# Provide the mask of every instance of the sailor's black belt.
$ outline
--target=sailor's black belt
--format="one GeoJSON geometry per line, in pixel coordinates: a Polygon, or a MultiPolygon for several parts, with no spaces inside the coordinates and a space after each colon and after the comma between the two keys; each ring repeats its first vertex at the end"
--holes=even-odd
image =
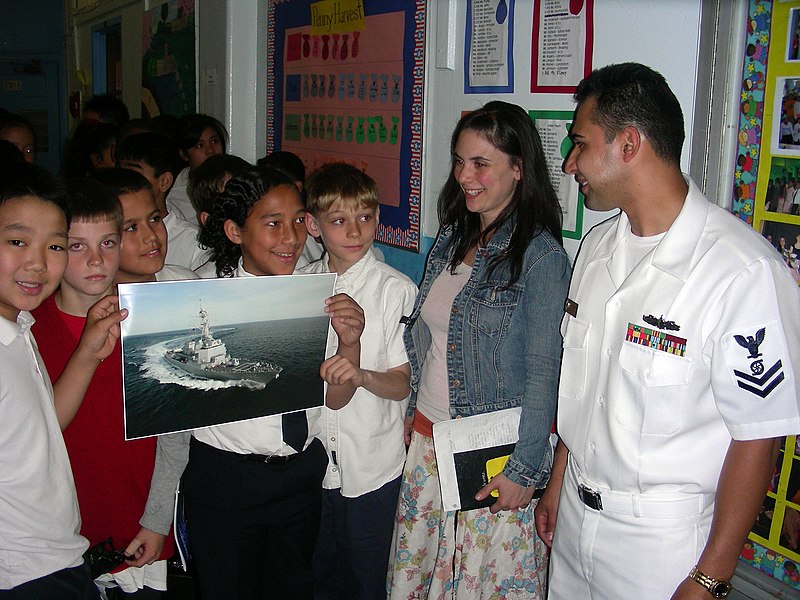
{"type": "Polygon", "coordinates": [[[602,501],[600,492],[591,489],[582,484],[578,484],[578,493],[581,500],[584,504],[595,510],[602,510],[602,501]]]}
{"type": "Polygon", "coordinates": [[[714,494],[688,493],[675,492],[671,493],[654,493],[636,494],[607,490],[600,492],[580,483],[577,487],[578,495],[584,504],[594,510],[631,515],[635,517],[662,518],[671,518],[692,516],[701,514],[714,504],[714,494]]]}

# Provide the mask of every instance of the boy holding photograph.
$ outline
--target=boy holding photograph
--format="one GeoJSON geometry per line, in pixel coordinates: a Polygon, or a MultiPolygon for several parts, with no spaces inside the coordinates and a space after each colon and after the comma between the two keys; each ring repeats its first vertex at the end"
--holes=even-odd
{"type": "MultiPolygon", "coordinates": [[[[145,438],[126,442],[124,438],[120,345],[115,344],[111,360],[102,362],[98,367],[81,404],[59,410],[65,441],[72,465],[82,518],[81,532],[93,547],[111,537],[116,550],[134,558],[97,580],[107,587],[117,586],[131,597],[144,587],[156,590],[166,590],[166,560],[173,552],[172,538],[165,535],[169,529],[160,533],[139,525],[138,519],[143,513],[153,471],[156,445],[156,438],[145,438]]],[[[113,282],[119,264],[121,231],[123,216],[120,204],[113,190],[92,179],[75,179],[67,181],[68,205],[72,216],[67,247],[68,263],[59,289],[33,312],[36,322],[32,330],[41,343],[41,353],[52,379],[57,378],[77,345],[89,308],[99,300],[114,293],[113,282]]]]}
{"type": "Polygon", "coordinates": [[[355,355],[339,354],[339,340],[332,329],[329,334],[327,352],[329,357],[320,368],[327,385],[326,404],[321,415],[322,437],[330,460],[324,481],[322,520],[314,561],[316,599],[346,597],[360,600],[386,598],[386,575],[402,469],[405,459],[404,420],[410,386],[410,369],[402,338],[402,316],[411,312],[418,289],[404,274],[377,260],[371,250],[379,215],[378,185],[366,174],[345,163],[331,163],[318,168],[306,181],[307,207],[306,224],[310,235],[322,240],[326,252],[320,260],[300,269],[305,273],[338,272],[335,293],[350,295],[364,310],[365,328],[355,355]]]}

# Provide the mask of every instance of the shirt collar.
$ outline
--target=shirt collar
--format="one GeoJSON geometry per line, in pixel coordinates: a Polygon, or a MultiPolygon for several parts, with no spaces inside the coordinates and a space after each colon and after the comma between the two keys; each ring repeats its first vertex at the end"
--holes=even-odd
{"type": "MultiPolygon", "coordinates": [[[[245,270],[243,266],[243,258],[240,257],[236,271],[234,273],[234,277],[255,277],[257,276],[245,270]]],[[[296,268],[293,274],[297,273],[296,268]]]]}
{"type": "Polygon", "coordinates": [[[0,344],[8,346],[19,336],[24,334],[29,331],[35,320],[28,311],[21,311],[18,316],[16,322],[11,321],[0,316],[0,344]]]}
{"type": "MultiPolygon", "coordinates": [[[[362,279],[366,276],[377,262],[371,249],[358,262],[353,265],[344,273],[338,276],[335,285],[335,292],[340,293],[352,289],[357,286],[362,279]]],[[[324,256],[325,272],[330,272],[328,268],[327,261],[324,256]]]]}
{"type": "Polygon", "coordinates": [[[241,257],[238,262],[238,265],[234,275],[236,277],[254,277],[256,276],[246,271],[243,266],[243,260],[241,257]]]}
{"type": "MultiPolygon", "coordinates": [[[[652,266],[683,280],[690,274],[695,262],[693,259],[708,217],[710,203],[687,175],[683,176],[689,187],[683,206],[675,220],[665,233],[663,238],[653,252],[652,266]]],[[[595,260],[607,258],[613,254],[615,249],[626,234],[630,224],[626,214],[621,211],[612,237],[604,250],[596,255],[595,260]]]]}

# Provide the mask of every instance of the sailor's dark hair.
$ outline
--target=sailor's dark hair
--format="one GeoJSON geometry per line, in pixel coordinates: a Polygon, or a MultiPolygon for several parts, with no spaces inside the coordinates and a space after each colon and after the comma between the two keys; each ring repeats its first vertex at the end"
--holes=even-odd
{"type": "Polygon", "coordinates": [[[217,277],[233,277],[242,254],[241,247],[230,240],[224,230],[224,225],[227,220],[231,220],[242,228],[254,205],[273,188],[287,184],[296,191],[294,183],[287,175],[277,170],[268,168],[260,169],[252,167],[230,179],[214,205],[206,222],[201,228],[198,240],[201,246],[211,251],[211,259],[215,262],[217,277]]]}
{"type": "Polygon", "coordinates": [[[71,219],[71,214],[69,209],[64,181],[61,177],[52,174],[44,168],[23,161],[22,163],[0,165],[0,205],[15,199],[31,196],[54,204],[64,213],[68,227],[71,219]]]}
{"type": "Polygon", "coordinates": [[[648,140],[656,155],[667,162],[677,165],[680,161],[681,151],[685,136],[683,115],[680,104],[663,75],[644,65],[633,62],[609,65],[595,70],[577,86],[574,98],[579,106],[593,97],[597,103],[592,120],[603,129],[607,143],[626,127],[632,126],[638,129],[648,140]]]}

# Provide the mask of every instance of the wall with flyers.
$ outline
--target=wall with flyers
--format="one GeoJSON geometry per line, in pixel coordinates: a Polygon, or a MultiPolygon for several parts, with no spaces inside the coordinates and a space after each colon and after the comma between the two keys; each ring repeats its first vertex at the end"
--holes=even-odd
{"type": "MultiPolygon", "coordinates": [[[[493,98],[518,103],[527,110],[570,112],[575,108],[569,93],[530,93],[535,2],[504,0],[507,27],[510,33],[508,54],[513,58],[510,82],[501,91],[464,85],[469,62],[465,61],[468,21],[469,0],[445,0],[433,2],[406,0],[387,3],[363,0],[366,13],[387,10],[385,6],[425,6],[424,50],[425,64],[421,91],[424,110],[421,116],[421,144],[418,218],[418,242],[416,248],[403,248],[398,245],[380,245],[388,261],[417,281],[421,277],[425,256],[437,232],[436,199],[450,167],[449,135],[463,111],[476,108],[493,98]]],[[[653,66],[666,76],[683,106],[687,132],[692,132],[698,73],[697,56],[700,38],[701,0],[675,0],[668,3],[646,3],[630,0],[584,2],[578,4],[591,6],[593,26],[593,66],[633,60],[653,66]]],[[[301,57],[303,52],[304,33],[310,34],[309,0],[273,0],[275,12],[300,13],[288,26],[308,27],[309,31],[298,31],[301,57]]],[[[361,83],[360,72],[366,75],[367,106],[372,77],[378,70],[344,69],[345,77],[354,72],[353,85],[356,97],[361,83]]],[[[587,212],[584,216],[583,231],[610,215],[587,212]]],[[[300,112],[309,114],[309,132],[313,132],[313,113],[325,114],[325,128],[333,111],[311,111],[300,112]]],[[[568,252],[574,257],[580,235],[565,241],[568,252]]],[[[325,71],[308,72],[309,97],[313,75],[317,75],[317,93],[320,85],[319,75],[325,71]]],[[[299,128],[301,143],[305,138],[305,116],[300,116],[299,128]]],[[[331,63],[322,58],[323,45],[320,37],[317,60],[320,64],[331,63]]],[[[488,13],[498,8],[501,0],[489,0],[488,13]]],[[[382,80],[379,74],[376,106],[381,106],[380,95],[382,80]]],[[[303,98],[304,82],[301,71],[297,90],[303,98]]],[[[280,149],[286,142],[280,137],[269,142],[280,149]]],[[[332,138],[336,142],[338,119],[334,116],[332,138]]],[[[344,114],[343,133],[346,143],[348,115],[344,114]]],[[[285,75],[276,60],[276,78],[285,75]]],[[[683,158],[688,172],[690,147],[683,158]]],[[[330,36],[328,47],[332,57],[333,40],[330,36]]],[[[340,88],[336,87],[333,98],[338,98],[340,88]]],[[[330,82],[327,78],[326,95],[330,92],[330,82]]],[[[276,105],[283,101],[283,96],[277,96],[276,105]]],[[[400,203],[407,201],[401,192],[400,203]]],[[[313,44],[308,53],[313,56],[313,44]]]]}

